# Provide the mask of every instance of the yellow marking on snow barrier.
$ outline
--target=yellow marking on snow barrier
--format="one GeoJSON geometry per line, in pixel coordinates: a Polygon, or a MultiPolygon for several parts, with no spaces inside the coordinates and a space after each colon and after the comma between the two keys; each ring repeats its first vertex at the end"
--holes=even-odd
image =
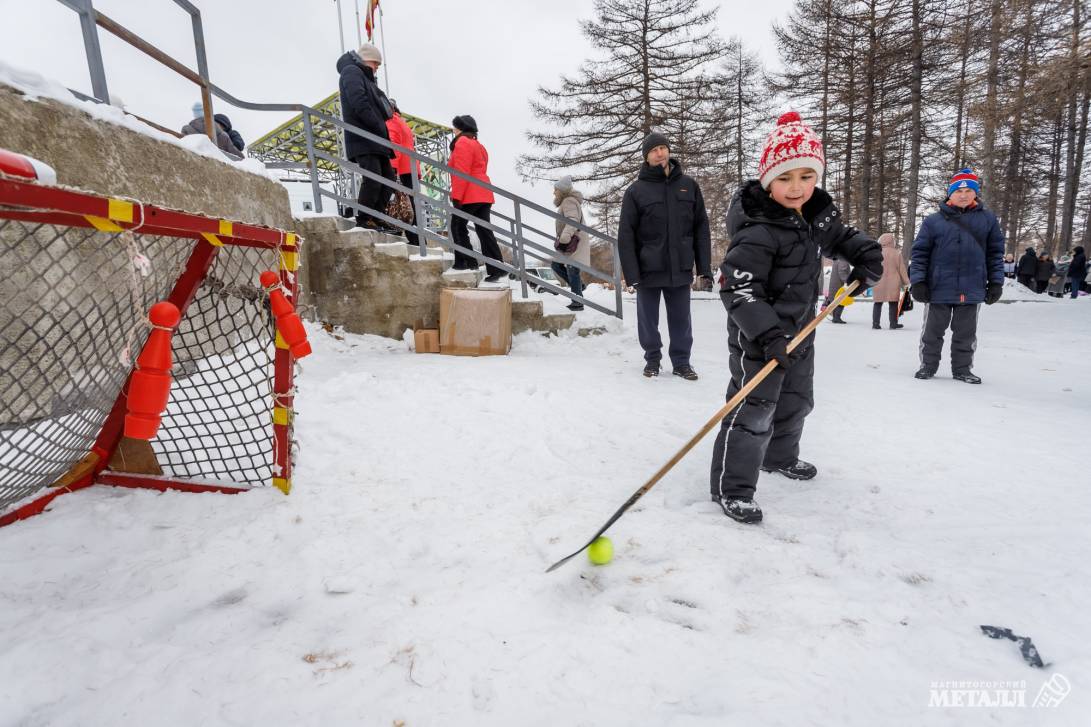
{"type": "Polygon", "coordinates": [[[123,231],[123,228],[108,219],[92,215],[84,215],[85,219],[96,229],[103,232],[119,232],[123,231]]]}
{"type": "Polygon", "coordinates": [[[216,247],[222,247],[223,243],[215,234],[209,233],[201,233],[202,237],[206,239],[209,243],[216,247]]]}
{"type": "Polygon", "coordinates": [[[273,477],[272,482],[273,486],[280,490],[280,491],[286,495],[290,493],[291,485],[291,480],[289,479],[273,477]]]}
{"type": "Polygon", "coordinates": [[[298,266],[298,254],[294,252],[281,252],[280,270],[294,272],[298,266]]]}
{"type": "Polygon", "coordinates": [[[109,219],[122,222],[133,223],[134,206],[132,202],[125,200],[110,198],[108,202],[108,215],[109,219]]]}
{"type": "Polygon", "coordinates": [[[221,219],[219,222],[219,234],[226,236],[233,236],[233,223],[230,221],[221,219]]]}
{"type": "Polygon", "coordinates": [[[273,418],[274,424],[280,424],[278,425],[288,426],[290,421],[290,415],[289,410],[285,407],[274,407],[273,414],[273,418]]]}
{"type": "Polygon", "coordinates": [[[285,238],[284,244],[288,246],[295,246],[297,243],[297,236],[295,233],[287,232],[285,238]]]}
{"type": "Polygon", "coordinates": [[[287,350],[290,348],[286,342],[281,335],[282,334],[277,330],[275,341],[275,348],[287,350]]]}

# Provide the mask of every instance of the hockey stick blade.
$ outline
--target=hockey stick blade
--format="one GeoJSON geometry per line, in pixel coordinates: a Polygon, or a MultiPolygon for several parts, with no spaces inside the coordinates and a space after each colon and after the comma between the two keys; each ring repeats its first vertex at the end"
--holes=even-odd
{"type": "MultiPolygon", "coordinates": [[[[777,367],[777,361],[768,361],[757,375],[729,400],[686,444],[618,509],[587,543],[574,552],[551,565],[545,572],[549,573],[557,569],[584,551],[610,528],[625,512],[659,482],[675,465],[729,413],[744,400],[757,385],[777,367]]],[[[797,348],[834,309],[859,286],[859,281],[855,281],[844,287],[827,308],[820,313],[789,342],[787,349],[790,352],[797,348]]]]}

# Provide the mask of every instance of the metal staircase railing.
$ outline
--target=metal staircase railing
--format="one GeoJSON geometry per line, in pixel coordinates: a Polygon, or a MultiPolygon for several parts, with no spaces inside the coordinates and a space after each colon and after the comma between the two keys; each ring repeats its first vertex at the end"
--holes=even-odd
{"type": "Polygon", "coordinates": [[[418,234],[420,255],[427,257],[429,241],[451,252],[456,248],[453,239],[425,223],[438,212],[445,219],[456,215],[477,226],[487,227],[497,235],[497,242],[511,251],[511,261],[489,259],[475,250],[459,249],[479,262],[488,262],[520,280],[522,298],[528,298],[528,287],[547,290],[604,313],[622,318],[621,272],[617,240],[589,226],[564,217],[558,213],[521,196],[451,168],[445,163],[396,144],[304,104],[262,104],[243,101],[222,90],[209,79],[200,11],[187,0],[172,0],[190,15],[199,71],[191,70],[120,24],[95,10],[92,0],[57,0],[79,14],[95,99],[108,104],[109,97],[96,27],[101,27],[201,87],[207,129],[212,133],[212,95],[240,109],[263,111],[293,111],[302,115],[308,163],[279,162],[274,168],[304,171],[309,175],[316,211],[322,212],[322,199],[334,201],[346,209],[361,210],[393,227],[418,234]],[[411,188],[369,171],[318,146],[314,126],[317,120],[395,150],[419,162],[487,189],[511,206],[512,213],[493,212],[508,228],[481,221],[454,207],[449,201],[449,191],[422,181],[414,174],[411,188]],[[322,187],[319,172],[319,163],[379,182],[411,197],[417,222],[409,224],[386,215],[385,211],[362,207],[357,201],[322,187]],[[552,249],[553,236],[528,223],[526,212],[532,212],[551,220],[559,220],[610,246],[613,271],[604,271],[576,262],[552,249]],[[527,259],[544,264],[556,262],[572,266],[614,286],[613,308],[556,285],[528,271],[527,259]],[[428,194],[425,188],[441,193],[438,200],[428,194]]]}

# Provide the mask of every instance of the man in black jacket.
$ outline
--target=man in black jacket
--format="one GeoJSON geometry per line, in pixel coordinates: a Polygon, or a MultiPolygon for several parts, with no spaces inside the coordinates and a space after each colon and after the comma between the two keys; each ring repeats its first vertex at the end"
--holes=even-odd
{"type": "MultiPolygon", "coordinates": [[[[351,51],[339,57],[336,67],[340,75],[339,87],[343,121],[389,141],[386,121],[392,117],[392,110],[386,96],[378,87],[375,75],[382,62],[381,52],[374,45],[365,43],[358,51],[351,51]]],[[[348,159],[368,171],[391,180],[395,178],[391,161],[394,157],[393,149],[346,130],[345,135],[345,151],[348,159]]],[[[375,180],[363,176],[357,200],[362,207],[384,212],[393,193],[393,188],[375,180]]],[[[357,225],[365,228],[396,232],[400,231],[358,208],[356,212],[357,225]]]]}
{"type": "Polygon", "coordinates": [[[711,247],[708,217],[700,189],[695,180],[683,174],[680,163],[669,156],[669,142],[664,135],[653,131],[642,144],[643,163],[637,179],[626,191],[623,199],[618,236],[620,260],[626,282],[636,289],[638,337],[645,356],[644,376],[651,377],[659,375],[662,353],[662,341],[658,330],[660,299],[665,299],[670,340],[669,352],[674,374],[688,380],[697,380],[697,375],[690,364],[692,341],[690,295],[694,266],[701,277],[711,282],[711,247]]]}

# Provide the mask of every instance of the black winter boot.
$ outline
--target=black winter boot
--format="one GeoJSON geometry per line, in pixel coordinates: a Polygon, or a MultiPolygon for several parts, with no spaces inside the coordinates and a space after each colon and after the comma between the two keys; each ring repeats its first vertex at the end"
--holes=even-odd
{"type": "Polygon", "coordinates": [[[674,368],[672,372],[673,375],[681,377],[686,380],[691,381],[698,380],[698,375],[692,367],[687,365],[674,368]]]}
{"type": "Polygon", "coordinates": [[[956,380],[971,384],[982,384],[982,379],[974,374],[969,370],[965,370],[963,371],[953,372],[952,377],[956,380]]]}
{"type": "Polygon", "coordinates": [[[925,380],[933,378],[936,372],[934,369],[930,369],[926,367],[922,366],[915,374],[915,378],[925,380]]]}
{"type": "Polygon", "coordinates": [[[720,497],[713,495],[712,500],[720,505],[725,515],[734,520],[741,523],[752,524],[760,523],[764,517],[759,505],[751,499],[732,497],[720,497]]]}
{"type": "Polygon", "coordinates": [[[763,466],[761,469],[766,472],[775,472],[783,475],[791,479],[800,480],[809,480],[814,478],[818,472],[816,467],[812,464],[798,459],[795,463],[781,467],[767,467],[763,466]]]}
{"type": "Polygon", "coordinates": [[[657,362],[648,362],[644,368],[643,373],[644,376],[649,378],[658,376],[660,372],[660,364],[657,362]]]}

